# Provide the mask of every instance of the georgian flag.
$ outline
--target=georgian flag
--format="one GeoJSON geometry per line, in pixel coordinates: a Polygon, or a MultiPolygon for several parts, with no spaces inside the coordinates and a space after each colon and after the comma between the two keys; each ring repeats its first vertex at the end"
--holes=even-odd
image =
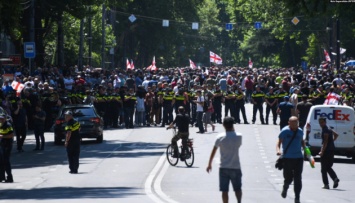
{"type": "Polygon", "coordinates": [[[134,64],[132,58],[131,60],[131,64],[130,62],[131,70],[134,70],[135,69],[134,64]]]}
{"type": "Polygon", "coordinates": [[[16,90],[17,93],[21,93],[21,92],[25,86],[25,85],[19,82],[15,81],[13,81],[11,85],[14,90],[16,90]]]}
{"type": "Polygon", "coordinates": [[[327,97],[324,103],[324,105],[338,105],[341,98],[341,96],[333,92],[329,92],[331,93],[328,93],[327,97]]]}
{"type": "Polygon", "coordinates": [[[222,58],[216,54],[211,51],[210,52],[210,62],[217,64],[222,64],[222,58]]]}
{"type": "Polygon", "coordinates": [[[126,70],[127,70],[131,69],[131,65],[128,59],[126,59],[126,70]]]}
{"type": "Polygon", "coordinates": [[[190,59],[189,58],[190,68],[195,70],[197,68],[194,62],[190,59]]]}
{"type": "Polygon", "coordinates": [[[253,67],[253,63],[250,57],[249,60],[248,64],[249,68],[252,68],[253,67]]]}
{"type": "Polygon", "coordinates": [[[324,52],[325,58],[327,62],[331,62],[331,61],[330,57],[328,53],[324,48],[324,52]]]}
{"type": "Polygon", "coordinates": [[[156,67],[155,56],[153,57],[152,66],[151,64],[148,68],[147,66],[147,70],[156,71],[159,69],[156,67]]]}

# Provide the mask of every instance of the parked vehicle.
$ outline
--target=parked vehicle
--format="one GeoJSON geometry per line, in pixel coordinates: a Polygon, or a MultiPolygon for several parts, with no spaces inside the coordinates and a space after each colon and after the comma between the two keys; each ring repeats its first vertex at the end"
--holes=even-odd
{"type": "Polygon", "coordinates": [[[318,121],[319,117],[326,117],[328,127],[340,135],[335,142],[335,155],[339,155],[346,156],[353,159],[355,163],[355,121],[354,109],[350,107],[346,106],[334,105],[315,105],[317,106],[312,106],[308,115],[307,120],[304,131],[305,132],[305,138],[307,141],[307,145],[309,145],[312,155],[314,156],[318,155],[322,145],[321,128],[318,121]]]}
{"type": "Polygon", "coordinates": [[[95,110],[94,106],[90,105],[69,105],[61,108],[57,117],[55,121],[54,127],[54,143],[57,145],[61,144],[65,138],[66,134],[65,129],[66,123],[64,117],[64,113],[69,110],[72,111],[74,119],[80,123],[80,129],[79,133],[82,138],[95,138],[98,143],[101,143],[103,140],[103,128],[104,124],[103,120],[95,110]]]}

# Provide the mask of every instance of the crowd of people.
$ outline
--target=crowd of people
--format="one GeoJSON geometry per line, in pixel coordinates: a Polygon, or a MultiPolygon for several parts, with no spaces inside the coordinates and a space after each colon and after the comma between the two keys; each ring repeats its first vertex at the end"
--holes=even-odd
{"type": "MultiPolygon", "coordinates": [[[[256,118],[258,111],[261,124],[268,125],[270,119],[274,125],[280,125],[281,132],[279,138],[277,154],[281,154],[280,145],[284,146],[288,141],[283,137],[290,132],[298,132],[296,124],[302,128],[305,124],[308,112],[312,105],[323,104],[326,100],[329,93],[340,95],[336,102],[343,105],[353,106],[354,98],[354,74],[350,72],[340,72],[328,67],[324,68],[312,66],[307,70],[292,68],[273,69],[269,68],[229,67],[175,68],[161,69],[153,71],[144,69],[128,70],[103,70],[99,68],[95,69],[88,66],[81,70],[76,67],[59,70],[55,67],[37,68],[30,76],[27,68],[18,68],[14,71],[4,68],[4,73],[13,74],[14,78],[4,78],[0,92],[1,106],[3,111],[0,115],[0,137],[1,141],[0,166],[0,181],[13,182],[13,178],[11,173],[10,156],[14,134],[17,138],[17,152],[23,152],[23,146],[28,129],[34,130],[36,141],[36,150],[44,150],[44,131],[50,131],[61,107],[65,105],[85,104],[93,105],[104,121],[104,128],[128,128],[173,125],[175,123],[184,123],[184,127],[179,126],[179,134],[171,142],[176,145],[176,139],[188,138],[187,121],[190,125],[198,127],[198,133],[206,133],[210,124],[213,132],[217,123],[223,124],[226,130],[226,134],[218,138],[211,154],[207,172],[212,170],[211,162],[218,147],[223,151],[229,150],[219,139],[226,138],[234,140],[241,139],[234,131],[233,124],[249,124],[244,105],[249,102],[253,107],[252,123],[256,124],[256,118]],[[17,84],[23,84],[23,88],[20,92],[17,84]],[[7,175],[5,179],[5,170],[7,175]]],[[[66,146],[70,146],[72,142],[79,143],[77,133],[80,125],[75,124],[70,112],[65,112],[66,118],[71,121],[72,125],[67,126],[66,146]]],[[[227,175],[232,172],[237,174],[237,180],[233,185],[239,203],[241,199],[241,173],[239,159],[234,161],[233,170],[223,171],[227,175]]],[[[299,196],[301,188],[300,180],[285,172],[285,182],[281,196],[286,198],[288,186],[294,177],[296,202],[299,202],[299,196]]],[[[77,173],[79,156],[67,148],[70,165],[70,173],[77,173]]],[[[228,178],[224,180],[224,185],[221,189],[224,200],[228,198],[228,178]]],[[[299,168],[303,166],[302,156],[296,156],[299,168]]],[[[339,180],[334,174],[334,189],[338,186],[339,180]]],[[[290,159],[285,166],[293,164],[294,160],[290,159]]],[[[233,147],[239,148],[241,140],[233,147]]],[[[298,139],[303,139],[300,132],[298,139]]]]}
{"type": "MultiPolygon", "coordinates": [[[[156,71],[149,71],[144,69],[126,70],[117,69],[111,70],[94,69],[87,66],[81,71],[76,67],[60,70],[54,67],[37,68],[31,76],[24,68],[18,68],[13,71],[15,81],[24,84],[24,88],[20,94],[13,90],[11,78],[4,80],[0,94],[2,108],[10,115],[14,117],[15,127],[17,118],[14,114],[17,108],[19,99],[26,111],[29,129],[34,129],[34,122],[33,117],[36,112],[36,106],[40,106],[47,113],[44,126],[45,132],[50,130],[61,106],[71,104],[92,104],[103,118],[106,128],[117,128],[121,127],[130,128],[144,126],[163,126],[170,124],[179,106],[183,106],[191,117],[191,125],[196,125],[200,120],[203,126],[199,128],[199,132],[205,132],[209,124],[214,130],[214,123],[222,123],[222,116],[233,116],[236,123],[249,124],[244,106],[247,102],[253,104],[253,113],[251,122],[255,124],[258,111],[261,124],[269,124],[270,111],[272,115],[272,123],[277,124],[278,117],[277,113],[278,105],[287,97],[294,107],[305,97],[314,105],[323,104],[329,91],[337,93],[342,97],[340,103],[346,105],[353,106],[354,94],[354,73],[341,73],[329,68],[319,68],[312,66],[307,70],[291,68],[272,69],[268,68],[255,68],[229,67],[176,68],[160,69],[156,71]],[[203,109],[198,109],[197,101],[203,99],[203,109]],[[224,113],[221,111],[224,104],[224,113]]],[[[11,70],[6,69],[5,74],[11,70]]],[[[23,123],[22,117],[19,122],[23,123]]]]}

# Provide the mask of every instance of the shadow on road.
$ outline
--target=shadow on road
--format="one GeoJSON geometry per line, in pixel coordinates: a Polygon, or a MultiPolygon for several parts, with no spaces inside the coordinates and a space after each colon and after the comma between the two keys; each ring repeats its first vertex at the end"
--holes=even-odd
{"type": "MultiPolygon", "coordinates": [[[[80,160],[81,163],[85,163],[85,159],[92,158],[98,158],[102,159],[115,158],[119,157],[122,158],[136,158],[154,156],[161,156],[162,150],[166,148],[167,144],[157,143],[135,142],[129,142],[117,140],[113,141],[105,141],[99,145],[93,141],[84,141],[81,146],[80,160]]],[[[35,167],[42,167],[62,164],[67,161],[66,147],[62,146],[57,146],[52,143],[46,143],[47,145],[44,151],[26,151],[22,153],[18,153],[13,150],[11,161],[14,169],[30,168],[35,167]]]]}
{"type": "MultiPolygon", "coordinates": [[[[355,164],[352,160],[351,158],[347,158],[343,157],[345,158],[334,158],[334,163],[349,164],[355,164]]],[[[320,162],[320,157],[318,157],[316,158],[315,159],[316,162],[320,162]]]]}
{"type": "Polygon", "coordinates": [[[138,188],[126,187],[89,187],[85,188],[65,187],[53,187],[49,188],[37,188],[29,190],[21,189],[10,189],[5,192],[0,191],[0,199],[15,200],[25,200],[36,199],[40,200],[49,199],[70,199],[91,198],[123,198],[129,196],[135,195],[139,195],[142,193],[134,192],[134,190],[138,190],[138,188]]]}

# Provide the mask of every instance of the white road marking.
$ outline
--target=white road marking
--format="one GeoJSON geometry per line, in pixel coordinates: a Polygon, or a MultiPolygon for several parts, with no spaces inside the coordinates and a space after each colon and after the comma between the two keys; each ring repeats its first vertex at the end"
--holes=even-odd
{"type": "Polygon", "coordinates": [[[148,176],[145,183],[145,192],[149,198],[153,200],[155,202],[159,203],[163,203],[163,202],[157,195],[153,193],[152,187],[153,185],[154,179],[159,171],[164,162],[166,157],[164,152],[163,154],[151,172],[148,176]]]}
{"type": "Polygon", "coordinates": [[[162,190],[161,186],[161,182],[167,171],[170,164],[166,161],[163,167],[155,180],[154,185],[154,189],[158,196],[162,199],[169,203],[178,203],[166,195],[162,190]]]}

